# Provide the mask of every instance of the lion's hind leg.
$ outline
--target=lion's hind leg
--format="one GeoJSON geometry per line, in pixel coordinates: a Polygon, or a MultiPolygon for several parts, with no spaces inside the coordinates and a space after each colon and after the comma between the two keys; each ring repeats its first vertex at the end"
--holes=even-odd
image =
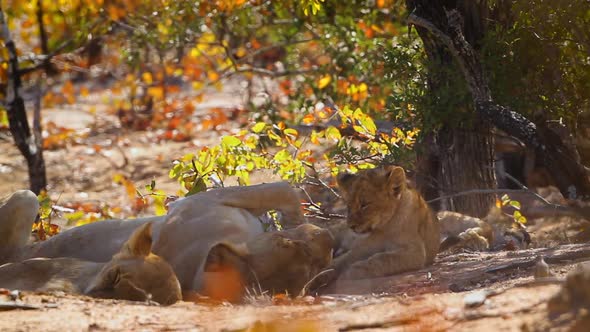
{"type": "Polygon", "coordinates": [[[30,234],[32,226],[38,213],[39,207],[38,199],[34,193],[28,190],[20,190],[7,197],[0,200],[0,263],[4,262],[9,259],[22,247],[27,244],[30,234]]]}
{"type": "Polygon", "coordinates": [[[219,198],[224,205],[245,209],[257,216],[271,210],[275,210],[280,211],[283,217],[283,225],[289,227],[298,225],[304,222],[304,218],[301,212],[300,203],[301,198],[296,189],[286,182],[275,182],[250,186],[230,187],[216,190],[219,198]]]}

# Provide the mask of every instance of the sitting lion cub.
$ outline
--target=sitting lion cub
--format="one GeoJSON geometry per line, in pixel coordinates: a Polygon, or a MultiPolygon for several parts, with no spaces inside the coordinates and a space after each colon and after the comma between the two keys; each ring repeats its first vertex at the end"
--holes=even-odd
{"type": "Polygon", "coordinates": [[[97,297],[141,301],[151,299],[161,304],[167,305],[175,303],[182,298],[180,284],[170,265],[157,255],[151,253],[152,237],[151,233],[152,223],[146,223],[138,228],[130,237],[117,254],[107,263],[98,263],[72,258],[34,258],[15,263],[8,263],[0,266],[0,287],[12,289],[49,291],[50,290],[59,290],[71,293],[79,293],[97,297]]]}
{"type": "Polygon", "coordinates": [[[357,279],[386,276],[419,269],[431,264],[439,250],[440,232],[438,222],[424,200],[418,192],[408,187],[403,168],[394,166],[384,166],[378,168],[360,171],[356,174],[342,174],[337,179],[338,185],[347,204],[348,212],[347,222],[352,231],[366,235],[357,237],[351,245],[350,250],[335,259],[333,265],[340,279],[357,279]]]}

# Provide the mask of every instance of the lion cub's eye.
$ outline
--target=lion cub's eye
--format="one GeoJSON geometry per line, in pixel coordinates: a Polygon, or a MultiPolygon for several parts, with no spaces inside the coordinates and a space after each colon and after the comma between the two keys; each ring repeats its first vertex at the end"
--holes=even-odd
{"type": "Polygon", "coordinates": [[[116,273],[114,280],[113,285],[117,285],[121,280],[121,274],[119,270],[118,270],[114,273],[116,273]]]}
{"type": "Polygon", "coordinates": [[[361,203],[361,207],[360,205],[361,210],[365,210],[367,207],[368,209],[369,203],[361,203]]]}

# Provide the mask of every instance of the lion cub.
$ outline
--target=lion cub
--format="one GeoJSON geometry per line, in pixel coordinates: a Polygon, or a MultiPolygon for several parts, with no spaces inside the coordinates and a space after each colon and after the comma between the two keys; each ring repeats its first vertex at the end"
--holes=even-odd
{"type": "Polygon", "coordinates": [[[142,301],[150,299],[165,305],[172,304],[182,299],[180,284],[171,266],[161,258],[151,252],[152,238],[152,223],[146,223],[139,227],[130,237],[118,253],[114,255],[110,261],[105,263],[98,263],[72,258],[35,258],[13,263],[8,263],[0,266],[0,287],[12,289],[45,291],[58,290],[74,293],[84,294],[96,297],[142,301]]]}
{"type": "Polygon", "coordinates": [[[523,225],[514,221],[512,217],[505,215],[499,207],[493,206],[488,213],[483,219],[478,218],[451,211],[440,211],[437,214],[441,229],[441,252],[452,248],[459,249],[467,249],[477,251],[491,250],[516,249],[526,249],[532,240],[523,225]]]}
{"type": "Polygon", "coordinates": [[[386,276],[419,269],[431,264],[439,250],[440,232],[438,221],[424,200],[418,192],[408,187],[405,172],[400,166],[384,166],[378,168],[360,171],[356,174],[342,174],[337,179],[338,185],[347,204],[348,212],[347,223],[354,232],[365,235],[356,238],[351,245],[350,250],[335,259],[333,265],[340,279],[359,279],[386,276]]]}

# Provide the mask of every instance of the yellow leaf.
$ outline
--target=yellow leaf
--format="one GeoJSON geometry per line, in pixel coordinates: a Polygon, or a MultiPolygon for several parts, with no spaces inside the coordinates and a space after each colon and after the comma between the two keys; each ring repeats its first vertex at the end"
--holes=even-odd
{"type": "Polygon", "coordinates": [[[262,122],[258,122],[252,127],[252,131],[255,133],[259,133],[263,131],[261,130],[264,130],[266,126],[266,123],[262,122]]]}
{"type": "Polygon", "coordinates": [[[314,132],[313,130],[310,137],[310,141],[314,144],[318,145],[320,144],[319,137],[323,137],[322,136],[324,132],[323,131],[318,133],[314,129],[314,132]]]}
{"type": "Polygon", "coordinates": [[[247,52],[245,48],[244,47],[240,47],[236,50],[235,55],[237,58],[241,58],[245,56],[247,52]]]}
{"type": "Polygon", "coordinates": [[[288,136],[298,137],[298,131],[292,128],[288,128],[284,130],[283,133],[288,136]]]}
{"type": "Polygon", "coordinates": [[[193,81],[192,84],[192,88],[195,90],[199,90],[203,88],[204,84],[201,82],[197,81],[193,81]]]}
{"type": "Polygon", "coordinates": [[[341,134],[339,130],[335,127],[333,126],[331,126],[327,128],[325,132],[325,136],[327,139],[331,139],[337,141],[341,139],[341,134]]]}
{"type": "Polygon", "coordinates": [[[192,48],[189,53],[191,58],[195,58],[196,59],[201,53],[199,49],[197,48],[192,48]]]}
{"type": "Polygon", "coordinates": [[[149,85],[153,83],[153,81],[152,74],[149,72],[144,72],[142,75],[142,79],[145,83],[149,85]]]}
{"type": "Polygon", "coordinates": [[[326,75],[324,76],[318,80],[318,88],[321,89],[325,88],[330,83],[332,79],[330,75],[326,75]]]}
{"type": "Polygon", "coordinates": [[[224,136],[222,139],[222,145],[230,147],[234,147],[239,145],[241,144],[241,140],[234,136],[224,136]]]}
{"type": "Polygon", "coordinates": [[[164,93],[163,88],[159,86],[157,87],[149,87],[147,93],[147,94],[151,96],[155,99],[163,99],[164,93]]]}

